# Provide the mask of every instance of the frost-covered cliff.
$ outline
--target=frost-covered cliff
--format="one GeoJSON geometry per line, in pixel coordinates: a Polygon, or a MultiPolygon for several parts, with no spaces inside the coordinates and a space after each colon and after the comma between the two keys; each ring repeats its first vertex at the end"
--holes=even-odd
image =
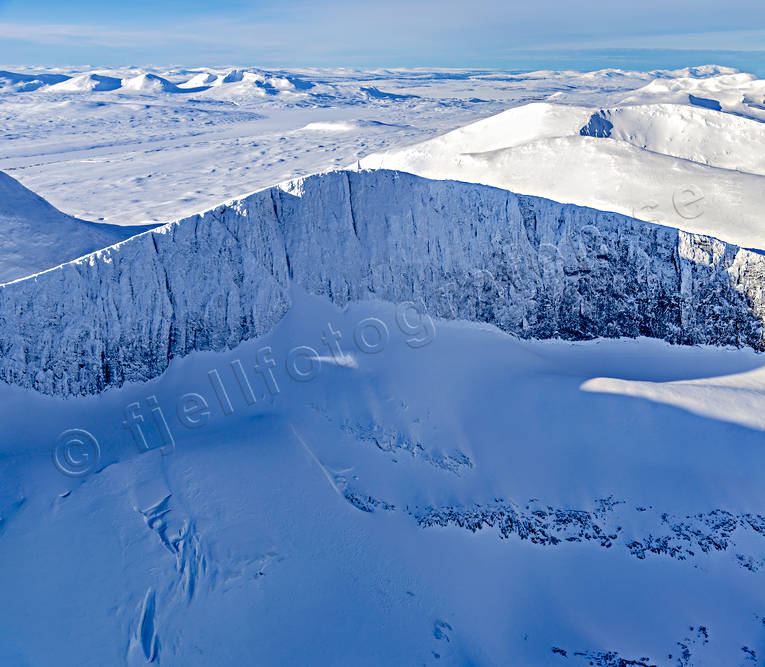
{"type": "Polygon", "coordinates": [[[224,349],[269,331],[290,307],[289,281],[340,304],[369,297],[392,301],[421,300],[433,316],[488,322],[523,337],[589,338],[644,335],[679,343],[765,347],[763,340],[765,256],[711,238],[686,233],[618,215],[465,183],[426,180],[406,173],[384,171],[332,172],[258,192],[243,199],[160,228],[25,280],[0,286],[0,379],[51,394],[78,395],[158,376],[172,359],[195,350],[224,349]]]}

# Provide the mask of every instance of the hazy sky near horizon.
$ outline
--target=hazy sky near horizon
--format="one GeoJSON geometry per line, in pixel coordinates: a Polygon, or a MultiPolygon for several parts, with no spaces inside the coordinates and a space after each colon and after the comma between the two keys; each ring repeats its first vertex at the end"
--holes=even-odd
{"type": "Polygon", "coordinates": [[[598,0],[539,0],[533,3],[515,0],[436,0],[371,2],[363,0],[305,0],[248,2],[244,0],[136,0],[110,4],[93,0],[0,0],[0,63],[86,64],[117,65],[160,63],[187,65],[248,62],[289,66],[384,66],[507,67],[519,52],[540,50],[542,61],[545,50],[616,49],[687,49],[699,51],[765,51],[765,12],[763,0],[646,0],[608,4],[598,0]]]}

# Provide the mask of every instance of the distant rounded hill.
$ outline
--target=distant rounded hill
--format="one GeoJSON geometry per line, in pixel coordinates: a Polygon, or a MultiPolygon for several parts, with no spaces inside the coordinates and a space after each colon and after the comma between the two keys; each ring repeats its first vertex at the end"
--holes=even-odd
{"type": "Polygon", "coordinates": [[[122,79],[115,77],[107,76],[95,73],[85,73],[62,81],[50,86],[49,90],[59,92],[100,91],[108,91],[115,90],[121,87],[122,83],[122,79]]]}
{"type": "MultiPolygon", "coordinates": [[[[643,102],[656,96],[631,92],[628,103],[602,108],[536,102],[513,108],[419,143],[366,156],[355,164],[362,169],[394,169],[429,178],[477,183],[615,213],[719,238],[749,248],[765,248],[765,230],[762,224],[763,193],[765,189],[765,135],[762,121],[740,115],[732,106],[733,94],[721,95],[722,83],[706,80],[690,89],[683,78],[676,94],[679,103],[643,102]],[[728,112],[688,102],[689,90],[702,91],[708,100],[717,95],[728,112]]],[[[662,90],[677,83],[660,81],[644,88],[662,90]]],[[[729,80],[749,83],[749,78],[723,76],[729,80]]]]}
{"type": "Polygon", "coordinates": [[[145,73],[122,81],[121,89],[142,92],[179,92],[178,87],[166,79],[157,75],[149,73],[145,73]]]}

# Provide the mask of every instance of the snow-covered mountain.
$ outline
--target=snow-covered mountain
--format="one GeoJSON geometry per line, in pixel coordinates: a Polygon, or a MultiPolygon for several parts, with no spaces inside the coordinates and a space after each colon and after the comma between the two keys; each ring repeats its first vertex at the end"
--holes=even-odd
{"type": "Polygon", "coordinates": [[[150,228],[145,226],[126,227],[88,222],[64,214],[7,174],[0,172],[0,283],[16,280],[56,266],[104,247],[112,245],[150,228]]]}
{"type": "Polygon", "coordinates": [[[762,212],[765,205],[764,139],[763,123],[714,110],[680,105],[643,105],[598,109],[537,103],[507,111],[413,146],[367,156],[358,163],[361,168],[383,168],[401,170],[436,179],[452,179],[486,184],[519,192],[620,213],[698,233],[714,236],[748,247],[765,248],[765,227],[762,223],[762,212]]]}
{"type": "Polygon", "coordinates": [[[120,90],[152,94],[161,93],[171,93],[180,92],[180,89],[176,85],[164,78],[155,74],[149,73],[142,73],[130,78],[122,80],[120,90]]]}
{"type": "Polygon", "coordinates": [[[710,77],[677,77],[671,80],[658,78],[632,92],[621,101],[622,104],[638,104],[666,102],[724,111],[765,121],[765,110],[762,103],[765,98],[765,82],[753,75],[741,72],[732,72],[710,77]]]}
{"type": "Polygon", "coordinates": [[[201,89],[209,87],[211,97],[217,93],[214,89],[226,89],[226,94],[234,97],[246,95],[249,91],[262,95],[269,94],[273,95],[282,92],[292,92],[309,90],[314,87],[313,83],[299,77],[256,70],[233,69],[227,72],[204,71],[197,74],[184,83],[179,84],[179,89],[201,89]]]}
{"type": "Polygon", "coordinates": [[[4,93],[9,92],[28,92],[36,90],[45,86],[50,86],[67,80],[71,78],[69,75],[58,73],[41,73],[27,74],[0,70],[0,90],[4,93]]]}
{"type": "Polygon", "coordinates": [[[735,115],[697,107],[677,104],[650,104],[618,107],[599,111],[594,115],[603,119],[610,126],[606,133],[608,137],[652,152],[684,159],[700,164],[752,174],[765,175],[765,141],[762,123],[735,115]]]}
{"type": "Polygon", "coordinates": [[[92,72],[88,72],[71,77],[49,86],[48,91],[55,92],[83,92],[87,91],[94,92],[109,91],[119,89],[123,84],[122,79],[115,77],[92,72]]]}
{"type": "Polygon", "coordinates": [[[114,221],[175,220],[151,231],[87,223],[65,215],[0,172],[0,266],[48,269],[0,287],[0,665],[446,665],[751,667],[765,656],[765,501],[763,432],[765,428],[765,246],[760,215],[765,175],[757,80],[726,68],[702,67],[670,72],[284,71],[245,69],[39,71],[0,77],[0,117],[5,124],[0,163],[63,209],[114,221]],[[207,205],[265,185],[270,186],[213,208],[207,205]],[[321,171],[273,186],[282,176],[321,171]]]}
{"type": "Polygon", "coordinates": [[[762,356],[749,350],[672,346],[657,340],[519,341],[485,325],[428,321],[421,311],[369,300],[340,308],[294,288],[289,312],[269,334],[226,351],[197,353],[174,361],[161,377],[94,396],[64,400],[1,384],[0,415],[8,436],[0,440],[0,582],[6,603],[0,606],[0,661],[10,665],[215,664],[471,664],[572,665],[741,666],[763,655],[763,488],[762,405],[765,395],[762,356]]]}
{"type": "Polygon", "coordinates": [[[221,350],[270,331],[290,308],[289,285],[293,284],[340,305],[370,297],[396,302],[419,299],[433,316],[489,323],[524,338],[574,338],[650,336],[676,343],[747,346],[763,350],[765,256],[713,239],[616,215],[475,185],[425,180],[408,174],[386,171],[350,172],[337,171],[275,187],[153,231],[29,279],[0,288],[0,377],[7,382],[62,396],[95,393],[127,381],[146,381],[165,371],[171,359],[202,350],[221,350]]]}

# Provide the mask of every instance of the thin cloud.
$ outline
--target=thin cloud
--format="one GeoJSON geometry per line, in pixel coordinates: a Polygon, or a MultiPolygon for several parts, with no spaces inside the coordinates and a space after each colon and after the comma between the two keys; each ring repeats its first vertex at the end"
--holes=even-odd
{"type": "MultiPolygon", "coordinates": [[[[32,24],[0,22],[0,38],[18,41],[27,41],[41,44],[56,45],[65,45],[75,43],[96,46],[134,46],[148,42],[158,44],[180,39],[180,35],[174,35],[158,30],[116,30],[103,26],[81,25],[45,24],[32,24]]],[[[200,37],[193,35],[184,35],[183,40],[191,39],[195,40],[200,37]]]]}
{"type": "MultiPolygon", "coordinates": [[[[384,5],[358,0],[331,0],[321,3],[297,0],[293,3],[264,2],[257,5],[224,0],[214,15],[195,4],[181,18],[158,1],[156,15],[133,15],[126,21],[124,15],[100,14],[92,25],[86,18],[35,23],[31,9],[18,10],[0,22],[0,58],[7,60],[73,60],[119,64],[125,62],[254,61],[292,65],[394,65],[443,64],[451,66],[500,63],[517,50],[617,48],[738,49],[765,49],[765,31],[749,29],[765,22],[765,4],[739,12],[746,0],[731,0],[727,9],[707,0],[679,0],[669,4],[662,0],[645,0],[639,5],[612,7],[605,13],[599,0],[583,0],[576,4],[554,0],[542,0],[533,4],[500,0],[479,0],[470,4],[448,0],[421,0],[417,3],[393,0],[384,5]]],[[[73,0],[73,9],[84,7],[73,0]]]]}

